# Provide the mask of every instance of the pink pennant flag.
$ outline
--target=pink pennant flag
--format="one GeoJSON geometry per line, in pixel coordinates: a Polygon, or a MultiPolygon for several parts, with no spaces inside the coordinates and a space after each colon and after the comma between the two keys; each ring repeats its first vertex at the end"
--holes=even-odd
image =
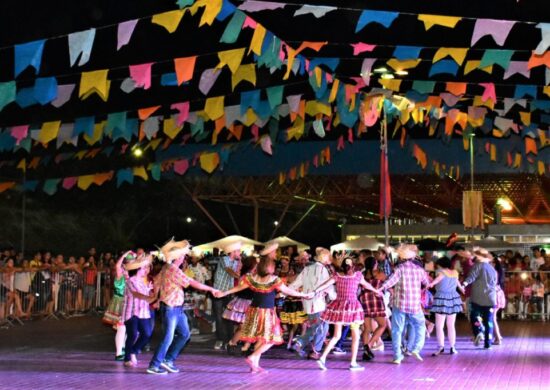
{"type": "Polygon", "coordinates": [[[242,29],[248,28],[255,29],[256,29],[258,23],[248,16],[247,16],[243,24],[242,29]]]}
{"type": "Polygon", "coordinates": [[[516,22],[514,21],[503,20],[481,19],[477,19],[475,24],[473,33],[471,41],[471,47],[481,38],[487,35],[491,35],[498,46],[503,46],[512,28],[516,22]]]}
{"type": "Polygon", "coordinates": [[[360,74],[364,81],[366,86],[369,86],[370,82],[370,76],[371,70],[373,66],[377,59],[373,58],[365,58],[363,61],[361,69],[361,74],[360,74]]]}
{"type": "Polygon", "coordinates": [[[258,142],[259,134],[259,129],[257,125],[253,125],[251,128],[251,132],[253,137],[254,142],[258,142]]]}
{"type": "Polygon", "coordinates": [[[313,158],[313,164],[315,168],[317,168],[319,164],[319,159],[318,155],[315,155],[313,158]]]}
{"type": "Polygon", "coordinates": [[[178,115],[176,122],[177,126],[180,126],[188,119],[190,106],[189,102],[183,102],[181,103],[175,103],[171,105],[171,109],[175,109],[179,112],[178,115]]]}
{"type": "Polygon", "coordinates": [[[16,145],[19,145],[21,141],[22,140],[27,137],[29,128],[29,125],[22,125],[20,126],[16,126],[12,127],[11,132],[11,136],[16,139],[16,145]]]}
{"type": "Polygon", "coordinates": [[[180,175],[183,175],[187,171],[189,167],[189,163],[187,159],[182,159],[184,160],[179,160],[174,162],[174,172],[175,172],[180,175]]]}
{"type": "Polygon", "coordinates": [[[372,52],[376,47],[376,45],[366,44],[367,43],[358,42],[360,43],[351,44],[354,50],[353,51],[353,55],[357,55],[363,52],[372,52]]]}
{"type": "Polygon", "coordinates": [[[339,152],[345,148],[344,139],[343,135],[342,135],[338,138],[337,149],[339,152]]]}
{"type": "Polygon", "coordinates": [[[129,43],[129,41],[132,35],[138,20],[132,20],[123,22],[118,24],[117,43],[117,52],[123,46],[129,43]]]}
{"type": "Polygon", "coordinates": [[[271,139],[269,135],[263,135],[261,139],[261,147],[264,152],[270,155],[272,155],[272,144],[271,139]]]}
{"type": "Polygon", "coordinates": [[[62,187],[67,190],[71,189],[77,183],[78,179],[77,177],[67,177],[63,180],[62,184],[62,187]]]}
{"type": "Polygon", "coordinates": [[[496,96],[495,85],[492,83],[481,83],[478,85],[480,85],[485,88],[484,92],[482,96],[482,101],[485,102],[490,99],[494,102],[496,102],[496,96]]]}
{"type": "Polygon", "coordinates": [[[146,90],[150,88],[151,84],[151,70],[153,63],[145,63],[147,64],[134,65],[130,65],[129,68],[130,72],[130,76],[135,83],[136,87],[142,87],[146,90]]]}
{"type": "Polygon", "coordinates": [[[511,61],[509,64],[508,68],[505,72],[503,77],[504,81],[515,74],[520,74],[529,79],[530,77],[530,69],[528,69],[528,62],[526,61],[511,61]]]}

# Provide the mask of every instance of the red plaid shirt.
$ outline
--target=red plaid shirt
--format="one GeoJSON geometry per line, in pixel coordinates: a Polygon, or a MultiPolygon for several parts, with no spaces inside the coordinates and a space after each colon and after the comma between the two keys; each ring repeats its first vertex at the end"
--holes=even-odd
{"type": "Polygon", "coordinates": [[[173,264],[166,264],[157,277],[158,279],[154,282],[159,284],[160,290],[160,301],[165,303],[167,306],[174,307],[183,305],[184,301],[184,293],[183,288],[186,288],[189,284],[190,279],[186,274],[173,264]]]}
{"type": "Polygon", "coordinates": [[[395,268],[394,273],[386,280],[380,289],[385,290],[395,286],[391,300],[392,308],[395,308],[405,313],[414,314],[422,312],[421,298],[422,284],[427,285],[429,281],[427,274],[423,269],[417,266],[410,261],[406,261],[399,266],[395,268]]]}

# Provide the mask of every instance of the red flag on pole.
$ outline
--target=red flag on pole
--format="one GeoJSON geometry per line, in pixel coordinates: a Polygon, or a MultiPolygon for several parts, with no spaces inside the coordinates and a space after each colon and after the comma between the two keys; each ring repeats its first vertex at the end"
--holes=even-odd
{"type": "Polygon", "coordinates": [[[388,162],[387,156],[384,150],[381,150],[380,179],[380,210],[379,214],[381,219],[391,214],[391,188],[389,171],[388,162]]]}

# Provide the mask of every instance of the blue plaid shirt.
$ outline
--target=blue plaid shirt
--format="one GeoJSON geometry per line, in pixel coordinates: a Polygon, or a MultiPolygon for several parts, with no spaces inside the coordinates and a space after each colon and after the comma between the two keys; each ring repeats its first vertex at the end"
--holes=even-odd
{"type": "Polygon", "coordinates": [[[234,287],[234,277],[227,273],[226,268],[229,268],[236,272],[239,264],[238,260],[232,260],[229,256],[225,256],[220,258],[217,266],[214,278],[214,288],[222,291],[226,291],[234,287]]]}
{"type": "Polygon", "coordinates": [[[392,274],[392,270],[390,262],[387,258],[382,261],[377,261],[377,262],[376,266],[378,270],[382,272],[388,277],[392,274]]]}

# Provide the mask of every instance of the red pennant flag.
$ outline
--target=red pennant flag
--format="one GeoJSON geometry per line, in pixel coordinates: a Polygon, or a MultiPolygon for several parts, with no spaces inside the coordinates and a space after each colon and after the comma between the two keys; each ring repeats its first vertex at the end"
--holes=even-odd
{"type": "Polygon", "coordinates": [[[391,214],[392,203],[391,202],[391,188],[387,155],[381,150],[381,157],[380,186],[380,210],[379,214],[381,219],[391,214]]]}

